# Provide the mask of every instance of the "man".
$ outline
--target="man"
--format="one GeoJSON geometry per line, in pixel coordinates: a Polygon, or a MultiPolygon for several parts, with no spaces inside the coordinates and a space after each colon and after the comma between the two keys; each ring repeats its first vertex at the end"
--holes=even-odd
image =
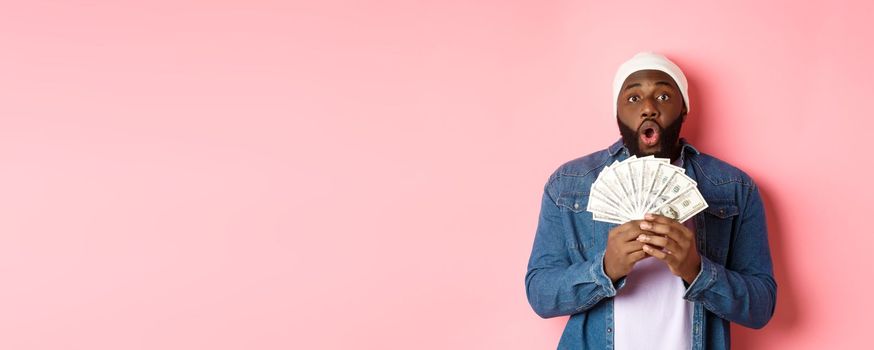
{"type": "Polygon", "coordinates": [[[687,79],[679,67],[662,55],[645,52],[635,56],[620,66],[614,78],[613,99],[621,138],[607,148],[567,162],[552,173],[544,187],[539,219],[525,278],[527,299],[534,311],[543,318],[570,315],[558,346],[563,349],[730,349],[729,322],[760,329],[770,320],[776,305],[776,283],[773,276],[764,209],[758,188],[747,174],[733,166],[698,150],[678,135],[689,110],[687,79]],[[709,207],[684,223],[659,215],[647,215],[644,219],[618,224],[595,221],[586,209],[591,186],[603,168],[634,155],[668,158],[694,180],[709,207]]]}

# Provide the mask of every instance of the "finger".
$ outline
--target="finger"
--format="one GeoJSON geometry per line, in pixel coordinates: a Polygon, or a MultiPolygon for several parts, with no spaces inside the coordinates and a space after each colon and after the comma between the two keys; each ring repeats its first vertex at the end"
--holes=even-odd
{"type": "Polygon", "coordinates": [[[688,238],[691,238],[692,234],[683,224],[676,220],[659,214],[651,213],[647,213],[644,217],[644,221],[653,224],[653,228],[654,227],[659,224],[677,228],[680,233],[688,238]]]}
{"type": "Polygon", "coordinates": [[[653,246],[652,246],[645,244],[642,249],[645,253],[654,257],[660,260],[667,261],[672,256],[668,254],[653,246]]]}
{"type": "Polygon", "coordinates": [[[682,247],[679,243],[672,239],[668,237],[656,235],[650,235],[644,234],[639,236],[638,241],[656,247],[656,249],[661,249],[669,254],[676,254],[682,251],[682,247]]]}
{"type": "Polygon", "coordinates": [[[648,256],[649,255],[642,250],[640,250],[628,255],[632,262],[636,262],[648,256]]]}
{"type": "Polygon", "coordinates": [[[639,228],[645,230],[656,233],[663,234],[667,234],[673,229],[673,225],[654,222],[643,221],[639,224],[639,228]]]}
{"type": "Polygon", "coordinates": [[[642,250],[644,243],[640,241],[633,241],[629,242],[623,246],[622,251],[626,254],[631,254],[637,251],[642,251],[642,250]]]}
{"type": "Polygon", "coordinates": [[[608,232],[611,237],[616,236],[623,236],[627,234],[627,232],[635,227],[639,225],[633,221],[629,221],[615,227],[608,232]]]}
{"type": "Polygon", "coordinates": [[[653,233],[666,235],[679,242],[682,241],[688,240],[691,234],[688,234],[684,231],[688,230],[683,225],[676,222],[668,224],[644,221],[639,224],[640,229],[653,233]]]}
{"type": "Polygon", "coordinates": [[[648,213],[644,216],[644,220],[649,222],[653,222],[665,224],[676,223],[680,223],[676,220],[659,214],[652,213],[648,213]]]}
{"type": "Polygon", "coordinates": [[[650,234],[642,234],[638,236],[637,241],[649,244],[650,245],[656,246],[660,248],[664,248],[668,245],[669,241],[674,241],[667,237],[658,235],[650,234]]]}
{"type": "Polygon", "coordinates": [[[618,230],[616,234],[617,238],[624,242],[634,241],[639,234],[643,233],[639,226],[642,221],[640,220],[633,220],[621,225],[618,230]]]}

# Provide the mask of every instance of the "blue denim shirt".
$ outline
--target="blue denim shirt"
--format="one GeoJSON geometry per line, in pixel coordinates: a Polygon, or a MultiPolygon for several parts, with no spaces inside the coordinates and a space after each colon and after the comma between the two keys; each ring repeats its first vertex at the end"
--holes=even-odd
{"type": "MultiPolygon", "coordinates": [[[[700,273],[687,288],[683,297],[694,304],[691,336],[692,349],[730,349],[730,322],[757,329],[766,325],[774,313],[776,301],[776,287],[768,241],[765,213],[758,187],[746,173],[727,163],[697,150],[686,139],[681,138],[683,165],[687,175],[694,179],[709,207],[695,216],[696,242],[701,261],[700,273]]],[[[558,344],[558,349],[613,349],[613,298],[626,282],[624,277],[613,283],[604,271],[603,262],[608,232],[617,225],[593,220],[590,212],[586,211],[589,190],[603,167],[629,157],[630,153],[620,139],[607,148],[567,162],[552,173],[545,184],[538,223],[525,277],[527,299],[534,311],[542,318],[570,316],[558,344]]]]}

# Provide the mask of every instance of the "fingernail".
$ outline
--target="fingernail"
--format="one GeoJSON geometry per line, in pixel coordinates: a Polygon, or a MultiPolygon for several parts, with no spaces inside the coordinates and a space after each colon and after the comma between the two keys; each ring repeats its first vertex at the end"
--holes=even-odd
{"type": "Polygon", "coordinates": [[[647,235],[643,234],[642,234],[638,236],[637,240],[640,241],[644,242],[649,241],[649,237],[647,235]]]}
{"type": "Polygon", "coordinates": [[[639,226],[640,226],[641,229],[650,229],[652,227],[650,223],[646,222],[641,222],[639,226]]]}
{"type": "Polygon", "coordinates": [[[645,245],[643,246],[643,250],[649,252],[647,251],[651,251],[650,250],[649,246],[645,245]]]}
{"type": "Polygon", "coordinates": [[[646,215],[645,213],[645,219],[650,220],[654,219],[654,217],[651,213],[647,213],[646,215]]]}

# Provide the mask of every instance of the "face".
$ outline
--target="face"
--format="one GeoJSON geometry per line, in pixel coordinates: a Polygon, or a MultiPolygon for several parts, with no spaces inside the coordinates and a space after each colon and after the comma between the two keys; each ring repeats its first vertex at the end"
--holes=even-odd
{"type": "Polygon", "coordinates": [[[617,102],[618,124],[625,144],[628,150],[639,157],[650,155],[675,160],[679,153],[680,149],[678,141],[681,127],[686,115],[686,110],[682,95],[674,80],[665,72],[654,70],[642,70],[631,74],[623,84],[617,102]]]}

